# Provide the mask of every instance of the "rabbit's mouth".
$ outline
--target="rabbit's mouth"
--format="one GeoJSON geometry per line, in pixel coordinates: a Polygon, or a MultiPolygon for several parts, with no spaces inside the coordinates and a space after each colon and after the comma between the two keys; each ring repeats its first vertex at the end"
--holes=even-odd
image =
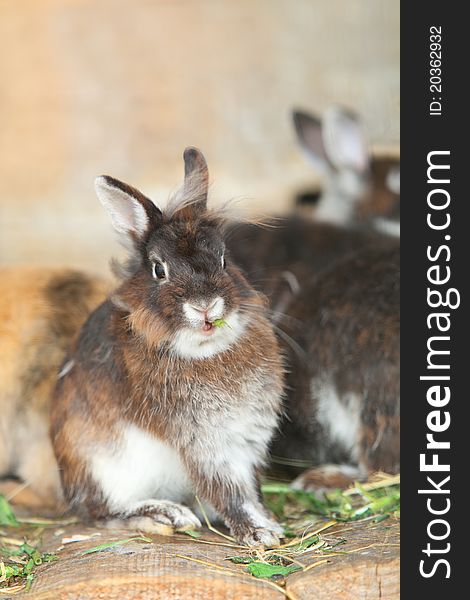
{"type": "Polygon", "coordinates": [[[213,334],[216,328],[213,322],[209,321],[206,320],[202,326],[201,327],[201,331],[203,334],[208,336],[213,334]]]}
{"type": "Polygon", "coordinates": [[[208,358],[226,350],[235,343],[242,337],[249,320],[245,315],[235,310],[224,316],[213,317],[207,316],[196,323],[194,319],[177,330],[172,341],[172,346],[181,357],[188,359],[197,359],[208,358]]]}

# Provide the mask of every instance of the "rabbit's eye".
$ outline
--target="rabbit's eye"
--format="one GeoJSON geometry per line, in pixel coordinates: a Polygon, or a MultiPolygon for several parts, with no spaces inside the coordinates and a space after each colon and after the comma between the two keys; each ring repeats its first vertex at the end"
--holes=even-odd
{"type": "Polygon", "coordinates": [[[163,280],[167,278],[167,272],[165,266],[162,262],[158,261],[154,261],[152,269],[153,269],[153,276],[154,278],[159,280],[163,280]]]}
{"type": "Polygon", "coordinates": [[[222,255],[221,260],[222,268],[225,269],[226,267],[226,262],[225,257],[226,256],[222,255]]]}

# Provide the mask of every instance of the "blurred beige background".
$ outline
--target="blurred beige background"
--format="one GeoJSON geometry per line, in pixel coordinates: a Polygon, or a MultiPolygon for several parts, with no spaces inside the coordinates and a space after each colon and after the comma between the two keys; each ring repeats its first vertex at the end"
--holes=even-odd
{"type": "Polygon", "coordinates": [[[93,177],[106,172],[140,187],[157,201],[166,198],[182,179],[182,150],[189,144],[203,149],[211,169],[214,198],[238,197],[250,211],[277,212],[288,209],[294,192],[314,182],[316,177],[296,146],[288,113],[293,106],[320,112],[331,103],[342,103],[361,112],[374,149],[397,148],[399,140],[399,1],[393,0],[0,0],[0,263],[61,263],[103,271],[118,248],[107,219],[93,192],[93,177]]]}

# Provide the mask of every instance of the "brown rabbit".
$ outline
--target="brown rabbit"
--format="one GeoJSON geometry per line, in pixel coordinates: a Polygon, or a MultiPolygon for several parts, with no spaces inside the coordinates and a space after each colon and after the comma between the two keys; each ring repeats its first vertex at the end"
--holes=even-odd
{"type": "Polygon", "coordinates": [[[273,443],[272,452],[283,463],[309,462],[313,467],[296,479],[294,486],[305,490],[346,486],[354,480],[366,477],[371,471],[380,469],[393,473],[399,471],[399,401],[400,389],[399,366],[399,244],[391,238],[380,243],[368,246],[337,263],[307,283],[289,308],[290,322],[289,333],[303,351],[303,357],[290,351],[289,371],[287,383],[289,394],[286,406],[287,415],[281,425],[281,431],[273,443]]]}
{"type": "Polygon", "coordinates": [[[105,296],[107,284],[98,278],[67,269],[27,267],[2,267],[0,271],[0,477],[15,476],[23,480],[38,497],[37,503],[54,505],[61,496],[59,476],[49,436],[49,421],[50,399],[57,378],[57,374],[69,344],[89,314],[105,296]]]}
{"type": "Polygon", "coordinates": [[[128,241],[132,249],[122,285],[89,317],[67,358],[54,396],[51,433],[65,496],[71,506],[91,518],[123,520],[131,527],[155,531],[161,524],[179,528],[196,528],[201,524],[191,508],[196,508],[196,495],[222,518],[237,539],[249,545],[278,543],[282,530],[260,502],[258,474],[266,460],[267,448],[278,422],[283,390],[283,366],[276,338],[263,312],[263,300],[224,253],[224,215],[206,208],[208,173],[205,161],[199,150],[188,148],[184,153],[185,181],[181,194],[163,213],[152,201],[133,188],[110,177],[99,177],[96,182],[97,195],[110,214],[115,229],[128,241]]]}
{"type": "Polygon", "coordinates": [[[324,175],[325,186],[316,211],[307,216],[290,216],[267,229],[241,224],[231,233],[229,244],[232,254],[255,286],[264,291],[270,299],[280,338],[285,344],[288,363],[286,414],[272,448],[274,464],[316,465],[295,481],[295,486],[304,489],[342,487],[378,468],[395,472],[399,466],[399,245],[393,238],[399,231],[399,166],[387,160],[370,160],[365,140],[356,115],[342,109],[330,109],[322,122],[313,116],[298,112],[294,113],[294,123],[301,144],[324,175]]]}
{"type": "Polygon", "coordinates": [[[399,236],[400,220],[400,163],[398,158],[391,156],[370,156],[368,143],[361,120],[353,111],[339,106],[330,106],[321,119],[310,113],[298,110],[293,111],[292,115],[295,131],[300,145],[310,162],[322,177],[322,188],[315,200],[311,216],[318,222],[327,222],[339,225],[352,225],[374,229],[390,235],[399,236]]]}

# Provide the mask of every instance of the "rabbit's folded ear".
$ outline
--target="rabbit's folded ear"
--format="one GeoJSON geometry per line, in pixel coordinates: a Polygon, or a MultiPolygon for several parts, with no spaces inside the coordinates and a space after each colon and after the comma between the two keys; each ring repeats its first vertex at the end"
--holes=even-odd
{"type": "Polygon", "coordinates": [[[101,176],[95,179],[95,189],[98,197],[110,216],[114,229],[120,234],[131,240],[142,240],[150,230],[158,226],[162,219],[162,214],[152,201],[136,189],[109,176],[101,176]]]}
{"type": "Polygon", "coordinates": [[[366,172],[370,166],[370,159],[367,140],[360,120],[358,116],[350,110],[336,106],[332,106],[327,110],[323,119],[323,141],[327,156],[332,164],[339,170],[347,168],[351,169],[358,173],[366,172]]]}
{"type": "Polygon", "coordinates": [[[293,121],[298,141],[310,161],[317,170],[324,172],[331,168],[329,159],[324,145],[322,131],[322,125],[320,119],[313,115],[299,110],[293,110],[292,115],[293,121]]]}
{"type": "Polygon", "coordinates": [[[185,170],[184,185],[184,199],[188,206],[197,211],[202,211],[206,209],[208,192],[208,185],[209,177],[207,163],[201,151],[193,147],[187,147],[183,154],[185,170]]]}

